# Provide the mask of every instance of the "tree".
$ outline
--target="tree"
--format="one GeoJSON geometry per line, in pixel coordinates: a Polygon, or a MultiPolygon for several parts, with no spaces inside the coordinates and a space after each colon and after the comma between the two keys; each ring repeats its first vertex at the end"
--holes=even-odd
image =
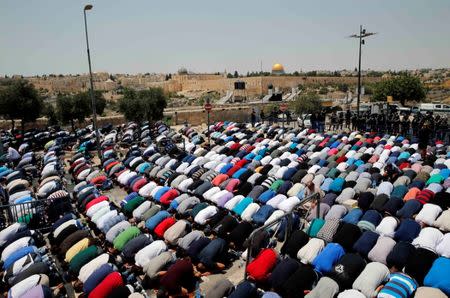
{"type": "Polygon", "coordinates": [[[124,97],[119,102],[119,111],[124,114],[125,118],[131,121],[140,122],[144,120],[153,121],[159,120],[163,118],[163,112],[167,104],[168,99],[161,88],[149,88],[151,89],[137,91],[129,89],[124,89],[124,97]]]}
{"type": "Polygon", "coordinates": [[[234,78],[238,78],[239,77],[239,73],[235,70],[233,76],[234,78]]]}
{"type": "Polygon", "coordinates": [[[298,86],[297,84],[297,87],[299,91],[303,91],[307,89],[306,88],[303,84],[299,84],[298,86]]]}
{"type": "Polygon", "coordinates": [[[47,104],[44,106],[43,113],[46,117],[48,120],[47,125],[54,126],[52,125],[57,125],[59,121],[58,120],[57,114],[55,108],[52,104],[47,104]]]}
{"type": "Polygon", "coordinates": [[[143,90],[139,91],[139,97],[143,103],[144,109],[144,119],[150,121],[157,121],[162,119],[164,110],[166,108],[168,99],[164,92],[162,88],[151,88],[147,90],[143,90]]]}
{"type": "Polygon", "coordinates": [[[119,111],[124,115],[126,119],[130,121],[134,121],[138,122],[142,120],[144,117],[143,109],[141,101],[138,97],[136,90],[124,88],[123,93],[123,98],[119,100],[119,111]]]}
{"type": "Polygon", "coordinates": [[[314,93],[307,93],[301,95],[297,97],[294,103],[294,109],[297,115],[303,120],[304,120],[304,115],[309,114],[311,114],[317,112],[321,110],[321,102],[318,95],[314,93]]]}
{"type": "Polygon", "coordinates": [[[57,96],[57,109],[56,109],[58,117],[63,124],[67,124],[70,123],[73,131],[75,130],[75,120],[78,120],[80,122],[84,122],[85,118],[89,115],[91,110],[89,104],[85,98],[84,99],[82,95],[78,94],[74,96],[62,95],[57,96]]]}
{"type": "MultiPolygon", "coordinates": [[[[94,94],[96,110],[96,114],[99,115],[103,114],[105,108],[107,103],[105,98],[103,97],[102,92],[98,90],[94,90],[94,94]]],[[[84,101],[83,105],[87,104],[90,108],[90,110],[88,114],[90,114],[92,109],[92,102],[90,92],[89,90],[85,92],[81,92],[75,95],[75,97],[77,97],[79,101],[84,101]]]]}
{"type": "Polygon", "coordinates": [[[337,89],[342,92],[346,92],[344,93],[348,92],[349,88],[349,85],[345,83],[341,83],[337,85],[337,89]]]}
{"type": "MultiPolygon", "coordinates": [[[[78,93],[72,96],[64,95],[58,95],[57,99],[56,110],[56,114],[60,121],[64,124],[70,123],[73,131],[75,128],[75,119],[80,123],[84,122],[85,118],[89,117],[92,113],[92,104],[90,95],[89,91],[78,93]]],[[[95,91],[94,94],[96,105],[96,114],[102,114],[106,106],[106,99],[104,99],[100,91],[95,91]]]]}
{"type": "Polygon", "coordinates": [[[372,95],[374,91],[374,87],[373,84],[368,84],[364,85],[364,91],[365,95],[372,95]]]}
{"type": "Polygon", "coordinates": [[[392,96],[394,100],[400,101],[403,106],[407,101],[420,101],[424,100],[426,95],[426,91],[422,83],[419,78],[411,76],[407,74],[403,74],[396,77],[376,83],[374,86],[373,92],[372,101],[386,101],[387,96],[392,96]]]}
{"type": "Polygon", "coordinates": [[[0,111],[3,118],[11,121],[11,129],[14,130],[15,126],[14,118],[15,119],[19,118],[18,117],[18,110],[15,109],[15,104],[14,100],[11,95],[12,91],[11,92],[10,86],[8,86],[1,89],[0,90],[0,111]]]}
{"type": "Polygon", "coordinates": [[[328,89],[325,87],[321,87],[319,90],[319,94],[324,95],[328,93],[328,89]]]}
{"type": "Polygon", "coordinates": [[[370,71],[365,75],[368,77],[382,77],[383,73],[378,71],[370,71]]]}
{"type": "Polygon", "coordinates": [[[0,112],[4,117],[6,119],[11,120],[12,128],[14,131],[14,119],[20,119],[23,132],[25,123],[34,122],[40,116],[43,109],[43,101],[34,87],[31,83],[25,80],[12,80],[10,85],[0,91],[0,112]]]}
{"type": "MultiPolygon", "coordinates": [[[[95,92],[94,90],[94,95],[96,106],[96,114],[98,115],[102,115],[106,107],[107,103],[106,99],[104,98],[101,91],[96,90],[95,92]]],[[[85,96],[87,95],[90,104],[91,102],[91,98],[89,92],[87,92],[86,91],[85,96]]],[[[90,105],[91,107],[91,104],[90,105]]]]}
{"type": "Polygon", "coordinates": [[[337,77],[341,77],[341,76],[340,72],[336,71],[335,70],[332,74],[332,76],[337,77]]]}

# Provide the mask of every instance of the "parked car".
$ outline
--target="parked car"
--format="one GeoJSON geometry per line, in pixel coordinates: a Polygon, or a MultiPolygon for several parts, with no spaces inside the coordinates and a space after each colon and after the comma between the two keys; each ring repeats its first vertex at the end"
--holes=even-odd
{"type": "Polygon", "coordinates": [[[311,118],[311,114],[305,114],[301,116],[303,117],[297,117],[297,120],[299,127],[304,127],[308,128],[312,127],[311,118]]]}
{"type": "Polygon", "coordinates": [[[419,110],[422,112],[432,111],[433,112],[444,112],[449,113],[450,111],[450,105],[438,103],[434,104],[435,103],[423,103],[419,105],[419,110]]]}

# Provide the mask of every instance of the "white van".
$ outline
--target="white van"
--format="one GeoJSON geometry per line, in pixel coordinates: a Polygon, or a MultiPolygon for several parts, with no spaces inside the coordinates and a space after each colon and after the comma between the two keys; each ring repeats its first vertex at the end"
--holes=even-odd
{"type": "Polygon", "coordinates": [[[445,112],[449,113],[450,111],[450,105],[438,103],[434,104],[435,103],[423,103],[419,105],[419,110],[425,112],[429,111],[436,112],[445,112]]]}
{"type": "Polygon", "coordinates": [[[298,117],[297,120],[299,127],[311,128],[312,127],[311,118],[312,115],[310,114],[303,114],[303,119],[302,117],[298,117]]]}

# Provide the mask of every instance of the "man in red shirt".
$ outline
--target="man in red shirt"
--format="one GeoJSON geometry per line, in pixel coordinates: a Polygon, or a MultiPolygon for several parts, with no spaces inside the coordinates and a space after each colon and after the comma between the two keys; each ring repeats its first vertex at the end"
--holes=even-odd
{"type": "Polygon", "coordinates": [[[156,226],[153,232],[159,238],[163,239],[165,231],[170,228],[170,227],[176,223],[176,219],[173,217],[169,217],[165,219],[156,226]]]}
{"type": "Polygon", "coordinates": [[[277,253],[272,249],[263,249],[260,253],[247,267],[247,273],[250,279],[261,282],[262,281],[266,281],[270,273],[275,266],[277,262],[277,253]]]}
{"type": "Polygon", "coordinates": [[[161,196],[160,201],[161,204],[168,206],[174,199],[180,195],[180,193],[175,189],[170,189],[170,190],[165,193],[165,194],[161,196]]]}
{"type": "Polygon", "coordinates": [[[117,272],[112,272],[103,279],[94,289],[89,295],[88,297],[91,298],[107,298],[113,291],[116,288],[124,285],[124,283],[121,274],[117,272]]]}

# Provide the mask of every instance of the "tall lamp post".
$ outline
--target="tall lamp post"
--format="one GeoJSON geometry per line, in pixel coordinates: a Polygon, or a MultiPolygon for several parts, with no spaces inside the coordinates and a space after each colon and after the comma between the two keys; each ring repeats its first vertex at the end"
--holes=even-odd
{"type": "Polygon", "coordinates": [[[358,74],[358,79],[357,100],[357,115],[359,116],[360,111],[360,107],[361,87],[361,53],[362,45],[366,43],[365,42],[364,38],[373,35],[378,34],[376,33],[366,32],[366,29],[363,29],[362,25],[360,25],[360,30],[359,34],[355,34],[348,36],[351,38],[358,38],[359,40],[359,53],[358,74]]]}
{"type": "Polygon", "coordinates": [[[93,127],[95,132],[97,153],[101,163],[100,139],[97,125],[96,108],[96,103],[94,93],[94,88],[92,71],[90,54],[89,45],[88,35],[87,24],[86,11],[93,9],[93,5],[89,4],[85,5],[83,12],[84,16],[85,31],[87,50],[88,62],[89,66],[90,84],[90,93],[93,117],[93,127]]]}

